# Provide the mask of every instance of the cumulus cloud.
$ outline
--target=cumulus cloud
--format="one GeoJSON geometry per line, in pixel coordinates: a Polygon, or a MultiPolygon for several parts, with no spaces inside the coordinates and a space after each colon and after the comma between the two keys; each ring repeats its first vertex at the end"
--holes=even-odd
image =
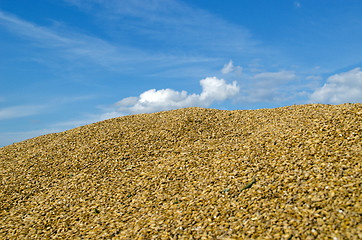
{"type": "Polygon", "coordinates": [[[153,89],[144,92],[137,97],[131,97],[125,98],[116,103],[117,111],[135,114],[136,113],[147,113],[174,109],[193,106],[206,107],[210,106],[214,101],[223,101],[233,97],[240,91],[236,81],[231,84],[226,83],[225,79],[219,79],[215,77],[209,77],[199,81],[203,91],[199,94],[190,94],[185,91],[176,91],[172,89],[163,89],[159,90],[153,89]]]}
{"type": "Polygon", "coordinates": [[[234,66],[232,60],[230,60],[229,63],[225,64],[221,71],[224,74],[234,73],[233,72],[239,75],[241,75],[242,71],[242,67],[240,66],[234,66]]]}
{"type": "Polygon", "coordinates": [[[322,103],[339,104],[349,102],[354,102],[354,103],[362,101],[362,72],[359,67],[349,71],[334,75],[329,77],[324,85],[320,88],[314,91],[310,98],[310,102],[317,103],[322,103]]]}

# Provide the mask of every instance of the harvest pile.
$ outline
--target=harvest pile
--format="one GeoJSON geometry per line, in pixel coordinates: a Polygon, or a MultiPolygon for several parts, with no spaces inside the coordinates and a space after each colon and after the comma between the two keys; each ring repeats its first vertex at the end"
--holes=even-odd
{"type": "Polygon", "coordinates": [[[361,181],[362,145],[362,104],[324,105],[311,104],[270,109],[230,111],[196,108],[189,108],[151,114],[132,115],[108,120],[77,128],[65,132],[46,135],[0,148],[0,239],[241,239],[362,239],[361,181]]]}

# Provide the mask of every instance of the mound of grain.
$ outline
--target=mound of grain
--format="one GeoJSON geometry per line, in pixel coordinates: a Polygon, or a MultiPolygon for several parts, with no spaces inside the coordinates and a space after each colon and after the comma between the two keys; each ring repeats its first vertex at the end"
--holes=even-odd
{"type": "Polygon", "coordinates": [[[197,108],[190,108],[164,112],[120,117],[73,129],[65,132],[46,135],[8,146],[0,149],[0,239],[111,239],[234,239],[249,238],[272,239],[362,239],[361,208],[361,154],[362,104],[345,104],[340,105],[306,105],[247,111],[226,111],[197,108]]]}

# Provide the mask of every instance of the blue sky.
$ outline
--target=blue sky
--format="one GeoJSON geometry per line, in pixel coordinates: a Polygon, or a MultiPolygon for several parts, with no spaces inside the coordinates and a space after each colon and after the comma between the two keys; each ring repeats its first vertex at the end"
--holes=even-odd
{"type": "Polygon", "coordinates": [[[362,102],[362,2],[358,0],[282,0],[278,1],[262,0],[245,1],[233,0],[126,0],[35,0],[1,0],[0,5],[0,147],[47,133],[62,131],[109,118],[131,114],[146,113],[195,106],[234,110],[243,109],[271,108],[295,104],[318,103],[338,104],[348,102],[362,102]]]}

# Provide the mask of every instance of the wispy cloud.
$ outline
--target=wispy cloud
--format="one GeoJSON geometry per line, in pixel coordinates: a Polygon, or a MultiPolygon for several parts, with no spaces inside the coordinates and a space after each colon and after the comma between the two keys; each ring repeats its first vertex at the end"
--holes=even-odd
{"type": "Polygon", "coordinates": [[[322,103],[339,104],[349,102],[357,103],[358,102],[362,102],[362,72],[360,68],[356,68],[349,71],[338,74],[333,75],[328,78],[325,84],[321,87],[315,90],[310,97],[310,102],[317,103],[322,103]]]}
{"type": "Polygon", "coordinates": [[[74,37],[74,33],[63,33],[61,34],[51,29],[44,27],[35,24],[21,19],[13,15],[0,11],[0,20],[3,26],[12,32],[26,38],[36,44],[36,47],[43,48],[47,48],[60,51],[59,53],[62,57],[74,59],[74,58],[85,57],[92,59],[101,64],[108,52],[115,51],[114,47],[111,46],[102,40],[78,34],[74,37]],[[67,34],[73,34],[73,36],[67,36],[67,34]]]}
{"type": "MultiPolygon", "coordinates": [[[[52,128],[56,128],[64,130],[71,129],[77,127],[82,126],[93,123],[117,117],[123,116],[126,115],[122,113],[117,111],[109,111],[111,112],[106,112],[99,114],[86,114],[86,116],[71,120],[67,121],[58,122],[50,125],[52,128]]],[[[106,109],[110,109],[109,107],[106,109]]]]}
{"type": "MultiPolygon", "coordinates": [[[[149,42],[149,48],[161,47],[165,50],[168,49],[174,51],[181,50],[184,54],[187,48],[187,55],[193,52],[202,53],[207,52],[209,56],[218,53],[229,53],[242,52],[246,55],[257,50],[256,46],[258,43],[247,29],[237,25],[234,25],[203,10],[190,7],[180,1],[170,0],[156,0],[145,1],[133,0],[125,1],[109,0],[105,1],[101,0],[92,0],[87,2],[75,0],[67,0],[67,2],[76,6],[95,15],[99,18],[108,23],[108,27],[112,30],[113,35],[123,33],[123,31],[141,36],[149,42]],[[124,25],[121,20],[127,18],[127,25],[124,25]]],[[[147,48],[147,44],[142,47],[147,48]]]]}
{"type": "Polygon", "coordinates": [[[322,80],[322,77],[318,75],[310,75],[306,77],[306,80],[311,80],[318,81],[322,80]]]}
{"type": "MultiPolygon", "coordinates": [[[[26,131],[4,131],[0,132],[0,147],[1,147],[17,142],[43,135],[51,133],[55,133],[68,130],[77,127],[101,121],[112,118],[119,117],[125,115],[115,111],[113,112],[107,112],[100,114],[89,114],[81,118],[76,119],[67,121],[58,122],[51,124],[41,129],[32,130],[26,131]]],[[[12,117],[22,117],[14,113],[12,117]]],[[[20,106],[17,110],[21,110],[20,106]]],[[[6,120],[1,118],[0,118],[0,120],[6,120]]],[[[31,115],[36,114],[33,112],[31,115]]],[[[1,109],[0,113],[2,113],[1,109]]]]}
{"type": "Polygon", "coordinates": [[[233,61],[231,60],[226,64],[225,64],[221,71],[224,74],[235,73],[239,76],[241,76],[242,72],[242,67],[240,66],[234,66],[233,61]]]}
{"type": "Polygon", "coordinates": [[[264,87],[269,86],[274,86],[282,84],[287,82],[296,78],[295,72],[282,70],[283,71],[275,72],[265,72],[259,73],[253,76],[252,78],[253,80],[256,84],[264,87]]]}
{"type": "Polygon", "coordinates": [[[47,48],[51,51],[47,54],[52,54],[66,59],[72,61],[73,64],[78,64],[81,62],[89,63],[89,61],[105,67],[113,67],[117,64],[124,62],[125,63],[132,61],[136,55],[137,56],[142,55],[140,51],[127,47],[113,45],[99,38],[89,36],[69,30],[58,31],[54,29],[43,27],[21,19],[13,15],[0,11],[0,20],[3,24],[2,25],[15,34],[17,34],[24,37],[35,44],[34,46],[40,48],[47,48]],[[81,57],[82,61],[78,61],[81,57]]]}
{"type": "Polygon", "coordinates": [[[21,106],[16,106],[8,107],[1,109],[0,110],[0,120],[12,119],[24,117],[38,114],[42,112],[43,110],[47,108],[47,106],[45,105],[19,105],[21,106]]]}
{"type": "Polygon", "coordinates": [[[72,42],[68,39],[60,36],[52,32],[47,29],[23,20],[13,15],[0,11],[0,18],[2,25],[7,28],[11,31],[21,35],[25,37],[30,38],[34,40],[40,41],[43,43],[47,42],[51,47],[57,46],[59,47],[70,44],[72,42]]]}
{"type": "Polygon", "coordinates": [[[4,147],[5,146],[16,142],[23,141],[27,139],[33,138],[38,136],[47,134],[52,133],[60,132],[62,130],[54,128],[56,129],[48,129],[34,130],[28,131],[8,132],[0,132],[0,147],[4,147]]]}
{"type": "Polygon", "coordinates": [[[289,99],[297,93],[290,92],[290,88],[289,84],[297,78],[297,77],[293,71],[282,70],[277,72],[262,72],[255,74],[251,74],[248,78],[241,92],[239,101],[243,103],[261,103],[265,102],[274,103],[279,103],[288,99],[289,99]]]}
{"type": "MultiPolygon", "coordinates": [[[[151,49],[147,50],[144,46],[131,45],[117,41],[108,41],[100,38],[79,33],[68,27],[64,26],[61,30],[54,28],[44,27],[17,17],[17,16],[0,11],[0,24],[11,32],[25,38],[33,43],[33,47],[40,48],[46,48],[49,50],[46,54],[56,56],[48,59],[66,59],[68,65],[73,66],[81,65],[89,67],[90,63],[116,72],[137,71],[139,74],[139,69],[134,68],[136,65],[143,66],[142,70],[149,70],[162,69],[174,66],[215,61],[215,58],[193,54],[188,55],[171,53],[163,48],[161,52],[154,53],[151,49]]],[[[102,2],[103,10],[112,3],[102,2]]],[[[102,17],[107,18],[112,10],[105,9],[110,12],[106,13],[102,17]]],[[[115,30],[117,34],[122,35],[123,31],[115,30]]],[[[136,33],[134,34],[139,34],[140,29],[133,29],[136,33]]],[[[112,23],[117,22],[122,22],[113,19],[112,23]]],[[[149,28],[145,27],[145,32],[149,28]]],[[[63,60],[62,67],[65,64],[63,60]]],[[[50,65],[47,61],[45,64],[50,65]]],[[[118,38],[118,36],[113,37],[118,38]]]]}

